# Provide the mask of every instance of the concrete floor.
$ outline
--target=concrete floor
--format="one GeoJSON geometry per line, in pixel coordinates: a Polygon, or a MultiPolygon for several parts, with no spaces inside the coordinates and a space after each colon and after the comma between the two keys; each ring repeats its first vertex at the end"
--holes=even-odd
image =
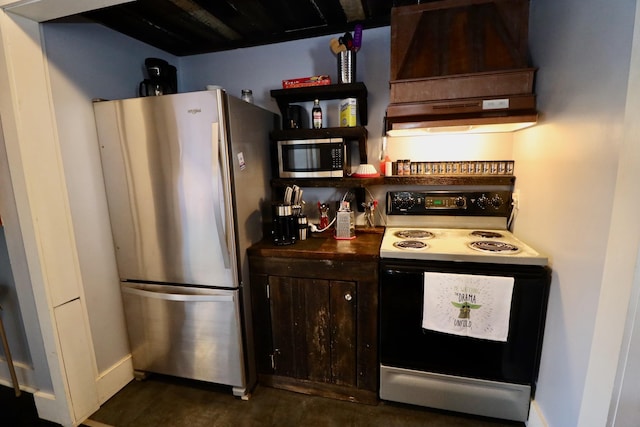
{"type": "Polygon", "coordinates": [[[192,427],[239,427],[296,426],[327,427],[358,426],[411,427],[415,426],[444,427],[481,427],[524,426],[524,424],[463,415],[400,404],[382,403],[376,406],[340,401],[258,386],[247,402],[232,396],[230,389],[209,384],[154,375],[143,381],[133,381],[108,401],[86,421],[88,425],[104,424],[117,427],[145,427],[149,426],[192,427]]]}

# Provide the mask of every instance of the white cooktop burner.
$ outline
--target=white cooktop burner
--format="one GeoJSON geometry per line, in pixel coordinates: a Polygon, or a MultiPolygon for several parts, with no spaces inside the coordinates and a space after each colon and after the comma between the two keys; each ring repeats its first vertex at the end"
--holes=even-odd
{"type": "Polygon", "coordinates": [[[394,243],[393,246],[401,250],[419,250],[428,248],[429,246],[428,244],[422,241],[416,240],[401,240],[394,243]]]}
{"type": "Polygon", "coordinates": [[[470,248],[481,252],[491,253],[514,254],[520,252],[521,248],[516,245],[497,240],[480,240],[478,241],[473,241],[467,244],[470,248]]]}
{"type": "Polygon", "coordinates": [[[425,230],[421,230],[406,229],[395,232],[395,236],[404,239],[430,239],[434,237],[434,235],[432,232],[425,230]]]}
{"type": "Polygon", "coordinates": [[[504,236],[504,234],[500,232],[496,232],[483,230],[475,230],[470,233],[470,235],[483,238],[500,238],[504,236]]]}
{"type": "Polygon", "coordinates": [[[538,265],[547,265],[548,261],[547,257],[539,253],[518,239],[509,230],[486,229],[432,228],[400,227],[389,227],[385,230],[380,251],[381,258],[389,258],[470,262],[483,262],[505,264],[538,265]],[[419,237],[413,237],[424,234],[428,236],[428,244],[419,237]]]}

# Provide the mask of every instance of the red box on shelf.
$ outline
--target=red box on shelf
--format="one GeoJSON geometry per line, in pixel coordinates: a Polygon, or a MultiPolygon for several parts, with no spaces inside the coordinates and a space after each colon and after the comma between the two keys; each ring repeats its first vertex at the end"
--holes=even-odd
{"type": "Polygon", "coordinates": [[[306,77],[284,80],[282,82],[282,87],[285,89],[301,87],[317,86],[330,85],[332,81],[328,75],[319,75],[317,76],[306,77]]]}

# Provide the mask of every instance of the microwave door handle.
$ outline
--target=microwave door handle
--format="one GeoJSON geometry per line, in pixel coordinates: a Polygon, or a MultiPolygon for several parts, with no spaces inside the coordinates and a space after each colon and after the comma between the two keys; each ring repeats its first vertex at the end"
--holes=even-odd
{"type": "Polygon", "coordinates": [[[220,134],[220,127],[218,122],[212,123],[212,155],[213,185],[215,193],[214,198],[215,222],[222,255],[225,268],[230,268],[230,259],[227,232],[223,222],[223,217],[225,213],[223,208],[225,205],[223,185],[223,174],[220,167],[221,161],[219,152],[221,143],[220,134]]]}

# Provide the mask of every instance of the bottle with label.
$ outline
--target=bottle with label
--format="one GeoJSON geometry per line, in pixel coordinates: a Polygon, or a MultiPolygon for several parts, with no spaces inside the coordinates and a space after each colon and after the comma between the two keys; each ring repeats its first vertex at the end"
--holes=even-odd
{"type": "Polygon", "coordinates": [[[322,127],[322,110],[318,99],[315,99],[312,111],[313,129],[321,129],[322,127]]]}

